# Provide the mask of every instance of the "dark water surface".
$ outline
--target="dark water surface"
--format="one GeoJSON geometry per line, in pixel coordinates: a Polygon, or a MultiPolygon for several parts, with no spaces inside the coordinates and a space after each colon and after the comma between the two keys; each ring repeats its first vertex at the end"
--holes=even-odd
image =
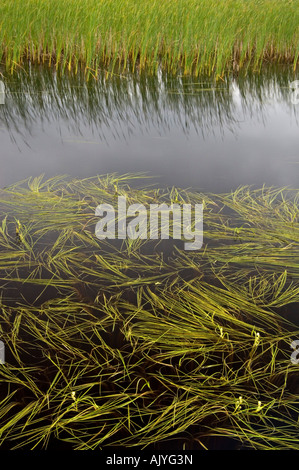
{"type": "Polygon", "coordinates": [[[154,177],[154,182],[161,186],[191,187],[216,193],[230,191],[241,185],[298,187],[299,165],[299,105],[293,104],[290,84],[296,77],[292,73],[281,70],[246,77],[231,77],[216,81],[202,78],[170,77],[161,73],[157,78],[135,75],[115,75],[107,80],[103,77],[96,81],[85,82],[84,77],[61,77],[49,69],[35,68],[10,76],[4,74],[1,78],[5,85],[5,104],[0,105],[0,160],[1,164],[0,187],[6,186],[22,179],[44,173],[47,178],[61,173],[77,177],[86,177],[109,173],[147,172],[154,177]]]}

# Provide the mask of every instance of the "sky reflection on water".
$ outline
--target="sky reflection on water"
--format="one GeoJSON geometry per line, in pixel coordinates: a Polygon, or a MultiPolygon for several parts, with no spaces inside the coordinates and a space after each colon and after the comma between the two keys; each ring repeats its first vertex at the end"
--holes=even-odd
{"type": "Polygon", "coordinates": [[[45,173],[46,178],[62,173],[77,177],[86,177],[113,172],[121,174],[131,172],[148,172],[158,186],[192,187],[201,191],[222,192],[230,191],[241,185],[298,187],[299,163],[298,153],[299,141],[298,105],[292,104],[289,83],[295,78],[285,73],[266,73],[262,75],[216,82],[209,80],[179,77],[116,76],[106,82],[103,77],[97,82],[85,83],[82,77],[60,77],[50,71],[37,69],[23,71],[12,77],[4,76],[6,95],[5,104],[0,106],[1,167],[0,186],[3,187],[25,178],[45,173]]]}

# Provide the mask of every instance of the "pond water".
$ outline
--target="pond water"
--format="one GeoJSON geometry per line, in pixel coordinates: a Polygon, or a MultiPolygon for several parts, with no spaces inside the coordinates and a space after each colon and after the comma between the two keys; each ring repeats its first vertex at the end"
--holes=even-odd
{"type": "MultiPolygon", "coordinates": [[[[18,181],[43,174],[48,178],[63,174],[78,178],[86,178],[109,173],[144,173],[153,178],[145,183],[165,188],[174,186],[215,193],[231,192],[244,184],[259,188],[263,185],[298,189],[299,163],[299,105],[295,104],[290,84],[297,76],[286,70],[265,70],[262,75],[252,74],[245,77],[229,77],[217,80],[209,78],[172,77],[160,72],[156,78],[143,75],[117,74],[86,82],[83,76],[61,76],[49,69],[32,67],[10,76],[4,73],[1,78],[5,88],[5,100],[0,106],[0,189],[18,181]]],[[[167,267],[166,249],[160,254],[157,249],[149,263],[146,257],[146,274],[151,263],[158,268],[159,282],[155,277],[143,280],[140,276],[138,264],[126,273],[128,266],[116,255],[115,264],[120,263],[120,276],[128,276],[128,281],[119,280],[113,271],[108,278],[109,263],[99,264],[103,256],[97,258],[95,271],[91,271],[88,257],[71,257],[60,263],[65,253],[73,251],[73,236],[81,251],[86,239],[80,237],[86,226],[78,228],[67,205],[63,216],[67,213],[75,228],[67,240],[59,235],[58,212],[49,210],[48,202],[41,200],[37,205],[50,227],[54,228],[56,240],[38,238],[49,250],[49,256],[43,246],[34,245],[23,265],[23,251],[26,247],[25,227],[33,222],[30,215],[31,201],[26,205],[21,197],[22,212],[15,196],[11,209],[20,212],[21,223],[10,222],[10,243],[4,238],[3,247],[1,293],[9,308],[18,305],[18,295],[28,308],[35,323],[35,309],[55,296],[62,301],[71,293],[77,292],[76,302],[86,304],[81,313],[95,315],[93,308],[96,299],[106,305],[105,295],[114,287],[124,286],[124,299],[138,306],[139,298],[132,287],[140,285],[151,288],[154,295],[160,284],[162,263],[167,267]],[[14,259],[10,258],[13,249],[19,257],[14,267],[14,259]],[[96,277],[95,282],[88,284],[90,272],[96,277]],[[59,277],[59,283],[52,282],[52,277],[59,277]]],[[[216,439],[208,443],[213,448],[239,448],[240,444],[229,438],[216,439]]],[[[298,319],[298,303],[283,306],[286,310],[277,313],[298,319]]],[[[180,268],[174,256],[169,266],[171,286],[177,282],[175,270],[180,268]]],[[[202,272],[183,265],[182,276],[190,275],[194,281],[202,272]]],[[[219,263],[230,264],[225,258],[215,259],[212,245],[211,271],[213,275],[219,263]]],[[[289,252],[291,274],[298,272],[293,252],[289,252]]],[[[207,265],[198,257],[192,266],[200,267],[206,276],[207,265]]],[[[35,351],[37,342],[32,340],[33,364],[41,359],[35,351]]],[[[210,234],[212,242],[215,232],[215,220],[212,213],[210,234]]],[[[170,441],[169,448],[177,448],[179,440],[170,441]]],[[[279,264],[281,250],[275,257],[279,270],[283,263],[279,264]]],[[[52,362],[46,370],[47,380],[52,370],[52,362]]],[[[234,251],[238,236],[233,236],[232,245],[234,251]]],[[[110,336],[117,341],[113,326],[110,336]]],[[[292,249],[292,243],[286,244],[285,248],[292,249]]],[[[53,447],[61,445],[53,439],[53,447]]],[[[7,361],[12,360],[8,350],[7,361]]],[[[21,390],[21,399],[27,399],[21,390]]],[[[263,234],[261,240],[269,240],[263,234]]],[[[86,245],[93,250],[94,244],[86,245]]],[[[53,234],[45,232],[49,238],[53,234]]]]}
{"type": "Polygon", "coordinates": [[[107,80],[104,76],[97,81],[85,82],[84,77],[60,76],[50,70],[37,67],[23,70],[12,76],[3,74],[2,79],[5,86],[5,103],[0,106],[0,161],[1,165],[0,184],[2,188],[19,180],[44,173],[47,178],[61,173],[82,178],[114,172],[118,174],[144,172],[153,177],[153,182],[159,186],[191,187],[195,189],[217,193],[231,191],[242,185],[297,187],[299,172],[298,148],[299,144],[299,105],[293,104],[290,84],[296,77],[291,73],[284,70],[267,70],[261,75],[252,75],[245,77],[231,77],[216,81],[208,78],[173,77],[161,73],[156,77],[115,74],[107,80]]]}

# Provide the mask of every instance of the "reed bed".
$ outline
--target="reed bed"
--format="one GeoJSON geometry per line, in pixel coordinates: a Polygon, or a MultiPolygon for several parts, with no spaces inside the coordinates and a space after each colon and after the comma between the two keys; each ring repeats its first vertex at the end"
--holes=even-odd
{"type": "Polygon", "coordinates": [[[49,180],[39,177],[23,181],[1,190],[0,259],[1,304],[0,319],[0,337],[5,345],[6,359],[0,366],[0,443],[3,448],[14,449],[69,448],[78,450],[99,449],[109,446],[149,448],[169,442],[182,449],[225,447],[227,440],[237,449],[299,449],[298,430],[298,365],[291,362],[291,342],[299,337],[298,315],[299,295],[298,276],[299,254],[298,192],[269,188],[254,190],[244,187],[230,194],[204,194],[175,188],[157,189],[149,184],[143,175],[108,175],[79,180],[61,176],[49,180]],[[95,235],[95,207],[102,202],[114,204],[118,195],[126,195],[129,204],[137,202],[146,205],[153,202],[204,203],[204,245],[200,251],[184,251],[179,240],[98,240],[95,235]],[[292,316],[292,305],[297,316],[292,316]]]}
{"type": "Polygon", "coordinates": [[[146,69],[150,73],[156,73],[161,68],[172,74],[178,73],[199,75],[204,72],[221,77],[228,70],[237,71],[244,68],[259,70],[264,62],[289,63],[295,71],[298,61],[298,34],[299,14],[298,1],[268,0],[229,0],[220,4],[215,0],[167,0],[163,2],[145,0],[140,4],[132,0],[112,1],[83,0],[79,3],[72,0],[49,1],[17,0],[13,2],[5,0],[0,5],[1,24],[0,39],[2,61],[11,72],[25,63],[44,63],[64,71],[77,71],[82,65],[87,75],[97,77],[99,69],[104,69],[109,74],[118,71],[146,69]]]}

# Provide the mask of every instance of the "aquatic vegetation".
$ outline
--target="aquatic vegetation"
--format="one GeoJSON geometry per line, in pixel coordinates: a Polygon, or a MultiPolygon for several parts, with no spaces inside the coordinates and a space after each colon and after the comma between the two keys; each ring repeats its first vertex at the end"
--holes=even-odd
{"type": "Polygon", "coordinates": [[[3,448],[50,448],[58,445],[80,450],[101,448],[109,445],[149,447],[176,440],[181,448],[211,448],[216,444],[221,448],[221,439],[229,437],[237,448],[266,449],[299,449],[298,432],[298,365],[291,362],[290,342],[299,337],[298,317],[299,293],[298,278],[299,254],[298,191],[269,188],[257,190],[245,187],[229,194],[205,194],[177,188],[157,189],[142,175],[109,175],[83,179],[71,179],[61,175],[46,181],[42,176],[17,183],[1,190],[0,257],[1,308],[0,317],[0,336],[6,348],[6,362],[0,366],[0,443],[3,448]],[[95,235],[95,209],[99,203],[116,203],[118,195],[125,195],[130,203],[204,203],[204,246],[199,251],[185,251],[180,240],[98,240],[95,235]]]}
{"type": "Polygon", "coordinates": [[[220,76],[228,69],[237,71],[248,66],[258,71],[264,62],[289,63],[295,70],[298,62],[298,1],[294,0],[289,2],[262,0],[228,0],[219,9],[219,1],[169,0],[162,2],[144,0],[142,5],[131,0],[112,2],[104,0],[84,0],[76,3],[72,0],[52,1],[17,0],[12,3],[8,1],[1,2],[0,11],[2,20],[0,41],[2,60],[11,71],[28,61],[32,63],[45,63],[65,71],[77,70],[83,65],[87,75],[97,77],[100,68],[104,68],[109,74],[117,70],[124,71],[129,67],[133,69],[145,69],[149,72],[156,73],[160,66],[169,73],[199,74],[206,72],[220,76]]]}

